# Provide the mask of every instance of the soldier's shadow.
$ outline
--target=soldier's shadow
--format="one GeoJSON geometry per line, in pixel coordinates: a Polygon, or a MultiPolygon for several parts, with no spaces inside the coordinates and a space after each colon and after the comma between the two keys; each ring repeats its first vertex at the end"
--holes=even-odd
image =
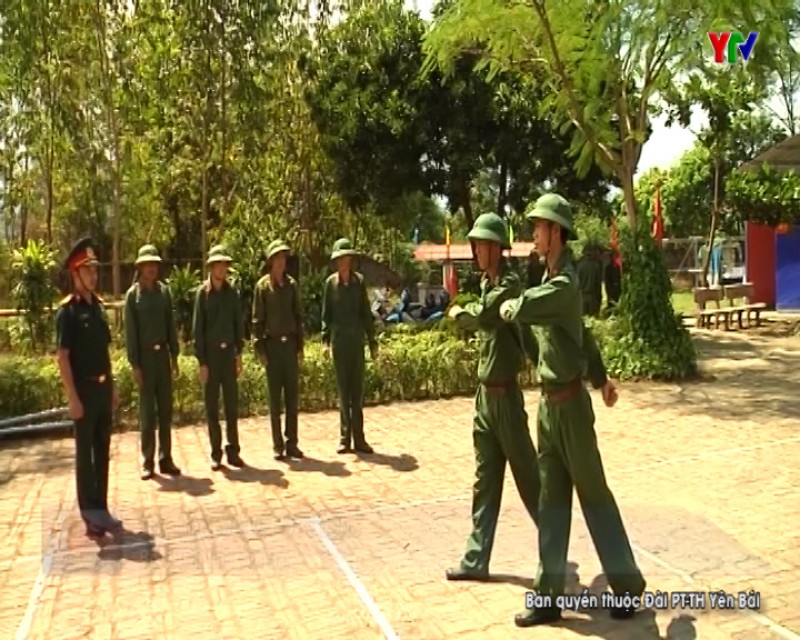
{"type": "Polygon", "coordinates": [[[332,462],[311,458],[307,456],[299,460],[295,459],[288,459],[285,461],[289,468],[294,471],[307,472],[318,472],[330,477],[345,477],[353,474],[346,468],[344,463],[336,461],[332,462]]]}
{"type": "Polygon", "coordinates": [[[259,483],[266,486],[270,485],[282,488],[287,488],[289,484],[282,471],[274,469],[261,469],[249,466],[246,466],[239,469],[231,469],[227,467],[222,467],[222,473],[228,480],[249,483],[259,483]]]}
{"type": "Polygon", "coordinates": [[[105,537],[98,541],[98,559],[102,561],[120,561],[125,560],[133,562],[148,563],[160,560],[164,556],[156,549],[154,537],[146,532],[134,532],[126,529],[122,529],[113,533],[111,538],[105,537]]]}
{"type": "Polygon", "coordinates": [[[406,472],[410,472],[419,469],[419,464],[417,459],[413,456],[409,454],[391,455],[376,452],[371,454],[356,453],[357,456],[367,462],[388,466],[397,471],[406,472]]]}
{"type": "MultiPolygon", "coordinates": [[[[582,609],[578,612],[579,618],[574,614],[567,614],[556,626],[569,630],[581,635],[603,638],[605,640],[693,640],[698,637],[694,624],[695,619],[688,615],[681,615],[670,622],[665,636],[661,636],[656,618],[656,611],[652,609],[639,610],[631,620],[615,620],[610,617],[608,610],[602,608],[588,610],[582,609]]],[[[605,576],[602,574],[595,577],[587,589],[599,597],[608,590],[608,584],[605,576]]],[[[569,593],[580,593],[584,587],[576,579],[577,585],[569,589],[569,593]]]]}
{"type": "Polygon", "coordinates": [[[170,492],[176,492],[181,491],[192,497],[201,497],[211,495],[215,491],[212,480],[208,478],[198,478],[186,475],[182,475],[176,478],[167,478],[156,475],[154,478],[159,487],[159,491],[170,492]]]}

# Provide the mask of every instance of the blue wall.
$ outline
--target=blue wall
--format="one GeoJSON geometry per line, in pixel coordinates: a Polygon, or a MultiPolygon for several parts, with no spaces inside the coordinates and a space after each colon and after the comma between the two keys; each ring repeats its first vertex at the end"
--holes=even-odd
{"type": "Polygon", "coordinates": [[[790,233],[776,233],[776,309],[780,311],[800,311],[800,226],[794,226],[790,233]]]}

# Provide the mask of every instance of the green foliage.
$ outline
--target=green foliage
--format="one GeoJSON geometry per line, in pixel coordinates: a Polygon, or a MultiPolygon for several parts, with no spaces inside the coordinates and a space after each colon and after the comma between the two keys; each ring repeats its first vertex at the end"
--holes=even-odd
{"type": "Polygon", "coordinates": [[[53,272],[56,266],[55,252],[43,243],[31,240],[24,248],[13,252],[11,261],[12,295],[14,303],[21,316],[21,321],[27,332],[27,337],[33,350],[44,350],[49,344],[51,310],[56,294],[53,284],[53,272]]]}
{"type": "Polygon", "coordinates": [[[800,175],[793,171],[787,172],[780,172],[764,166],[756,172],[734,171],[729,177],[727,187],[727,199],[729,206],[740,214],[743,219],[774,226],[781,223],[800,224],[800,175]]]}
{"type": "MultiPolygon", "coordinates": [[[[442,330],[418,332],[398,332],[380,336],[381,356],[376,362],[368,359],[365,384],[365,400],[368,405],[393,401],[430,399],[474,392],[478,352],[475,341],[461,340],[442,330]]],[[[31,358],[13,357],[0,360],[0,418],[25,414],[65,405],[57,370],[53,358],[31,358]]],[[[333,363],[323,355],[322,345],[316,341],[309,341],[301,374],[301,410],[310,411],[335,408],[337,401],[337,390],[333,363]]],[[[174,386],[176,420],[180,422],[196,421],[204,418],[202,395],[196,360],[187,356],[180,356],[181,373],[174,386]]],[[[244,357],[244,368],[240,381],[240,409],[242,417],[265,412],[268,406],[267,387],[263,368],[248,349],[244,357]]],[[[113,367],[120,394],[120,413],[124,422],[135,423],[137,419],[137,394],[124,353],[120,351],[114,354],[113,367]]]]}
{"type": "Polygon", "coordinates": [[[675,380],[694,376],[697,372],[697,357],[688,332],[683,326],[680,316],[674,313],[671,301],[672,288],[662,253],[644,225],[631,231],[627,226],[621,230],[621,250],[623,261],[622,297],[617,312],[609,322],[607,330],[600,336],[607,368],[611,376],[621,379],[640,379],[675,380]]]}
{"type": "Polygon", "coordinates": [[[321,330],[321,316],[324,285],[329,274],[329,269],[314,269],[307,264],[305,269],[301,274],[300,287],[304,329],[306,333],[311,335],[318,334],[321,330]]]}
{"type": "Polygon", "coordinates": [[[188,343],[191,339],[193,314],[196,292],[201,283],[201,273],[188,265],[182,268],[173,269],[167,282],[169,287],[175,309],[177,329],[181,340],[188,343]]]}
{"type": "Polygon", "coordinates": [[[584,211],[578,214],[575,219],[575,227],[578,238],[573,241],[571,245],[576,256],[580,256],[585,248],[590,247],[598,248],[604,250],[608,249],[610,245],[610,236],[611,232],[609,222],[597,215],[584,211]]]}

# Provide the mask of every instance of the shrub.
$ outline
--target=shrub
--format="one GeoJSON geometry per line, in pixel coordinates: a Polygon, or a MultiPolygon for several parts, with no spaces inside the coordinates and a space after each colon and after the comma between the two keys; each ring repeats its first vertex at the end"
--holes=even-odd
{"type": "MultiPolygon", "coordinates": [[[[477,343],[474,339],[460,339],[449,332],[432,330],[419,332],[399,331],[380,335],[380,358],[376,361],[367,360],[365,387],[365,404],[376,404],[394,401],[431,399],[473,393],[477,385],[476,372],[478,354],[477,343]]],[[[12,357],[0,361],[0,418],[27,414],[65,405],[55,361],[51,356],[34,358],[12,357]]],[[[320,342],[312,339],[307,346],[301,376],[300,408],[306,412],[337,407],[337,390],[332,362],[326,359],[320,342]]],[[[204,413],[196,359],[182,355],[179,359],[181,371],[175,385],[174,403],[176,422],[189,422],[203,419],[204,413]]],[[[263,368],[248,349],[244,359],[244,367],[240,382],[240,415],[247,416],[266,412],[268,405],[267,385],[263,368]]],[[[130,370],[122,350],[113,352],[113,368],[120,395],[120,418],[126,423],[135,423],[137,419],[137,396],[130,370]]],[[[532,374],[529,370],[522,379],[524,384],[531,384],[532,374]]]]}
{"type": "Polygon", "coordinates": [[[609,375],[619,379],[649,379],[672,380],[687,378],[697,374],[697,357],[690,335],[673,309],[671,299],[672,287],[661,250],[645,228],[641,227],[636,230],[623,229],[621,240],[623,263],[622,295],[617,311],[608,323],[600,338],[609,375]]]}
{"type": "Polygon", "coordinates": [[[175,309],[177,330],[182,341],[187,342],[191,339],[193,312],[197,287],[201,284],[201,273],[188,265],[182,268],[176,268],[171,272],[168,284],[175,309]]]}
{"type": "Polygon", "coordinates": [[[23,330],[17,334],[21,346],[28,342],[34,350],[43,351],[47,347],[52,329],[51,317],[51,307],[57,294],[52,279],[52,272],[56,265],[54,252],[44,243],[30,240],[25,247],[14,251],[12,255],[12,295],[16,308],[21,314],[19,327],[23,330]]]}

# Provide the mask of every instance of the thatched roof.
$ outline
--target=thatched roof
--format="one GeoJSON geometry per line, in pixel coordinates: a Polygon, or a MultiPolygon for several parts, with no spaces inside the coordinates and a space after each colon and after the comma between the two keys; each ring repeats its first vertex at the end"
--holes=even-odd
{"type": "Polygon", "coordinates": [[[800,173],[800,135],[794,135],[771,147],[751,160],[741,165],[740,169],[748,171],[758,171],[764,163],[770,166],[773,170],[780,171],[795,171],[800,173]]]}

